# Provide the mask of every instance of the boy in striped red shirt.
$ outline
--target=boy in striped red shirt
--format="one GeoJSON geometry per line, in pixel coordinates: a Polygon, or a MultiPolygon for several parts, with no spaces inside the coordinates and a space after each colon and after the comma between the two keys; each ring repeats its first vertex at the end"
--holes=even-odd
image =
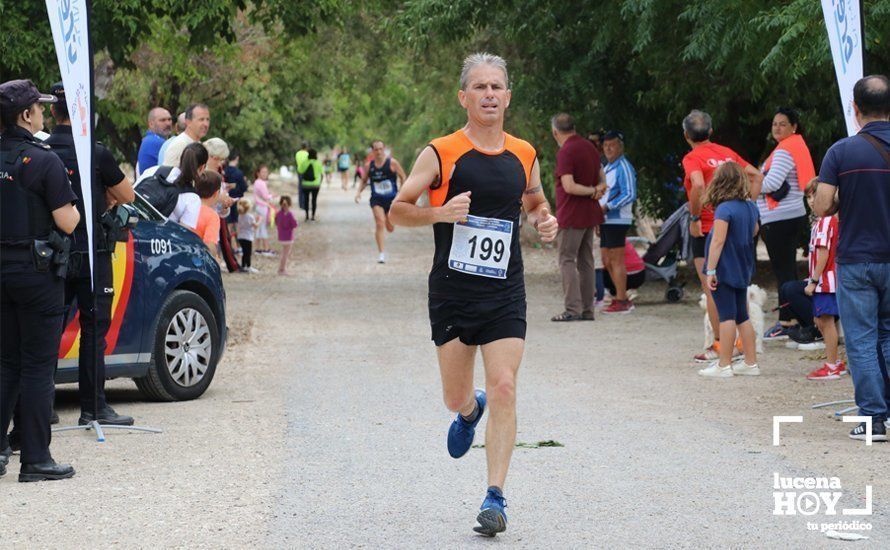
{"type": "MultiPolygon", "coordinates": [[[[814,321],[822,335],[826,353],[826,361],[821,368],[815,370],[806,377],[811,380],[828,380],[839,379],[846,371],[845,364],[838,358],[838,334],[836,322],[839,315],[836,297],[837,281],[835,258],[838,240],[838,220],[836,215],[816,218],[812,228],[809,244],[809,277],[804,293],[812,297],[814,321]]],[[[815,177],[806,187],[806,197],[811,209],[813,208],[813,198],[818,181],[815,177]]]]}

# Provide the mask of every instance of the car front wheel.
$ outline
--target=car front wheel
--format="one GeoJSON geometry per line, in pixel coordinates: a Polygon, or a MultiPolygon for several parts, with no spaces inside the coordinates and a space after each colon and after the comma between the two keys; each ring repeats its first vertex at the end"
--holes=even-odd
{"type": "Polygon", "coordinates": [[[160,310],[154,336],[152,363],[146,376],[135,380],[140,390],[150,398],[162,401],[179,401],[199,398],[211,383],[219,356],[220,337],[215,316],[207,303],[198,295],[190,291],[176,290],[169,296],[160,310]]]}

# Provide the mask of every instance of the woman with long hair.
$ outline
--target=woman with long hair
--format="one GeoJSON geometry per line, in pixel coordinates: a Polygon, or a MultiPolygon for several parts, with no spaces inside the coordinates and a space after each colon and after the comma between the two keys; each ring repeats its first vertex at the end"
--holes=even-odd
{"type": "Polygon", "coordinates": [[[185,147],[180,160],[179,173],[176,177],[175,183],[181,190],[175,207],[168,219],[179,223],[191,229],[195,229],[197,225],[201,204],[200,198],[196,192],[194,186],[200,175],[204,170],[209,157],[208,153],[203,144],[195,142],[185,147]]]}
{"type": "Polygon", "coordinates": [[[724,343],[735,342],[737,330],[741,338],[744,360],[732,363],[733,345],[720,346],[718,359],[706,368],[699,371],[700,376],[723,378],[739,375],[754,376],[761,374],[757,362],[755,333],[748,314],[747,289],[753,274],[755,262],[754,240],[758,231],[758,209],[750,199],[748,176],[740,165],[731,161],[720,165],[706,191],[705,204],[714,209],[714,225],[706,240],[705,272],[706,282],[717,308],[719,320],[719,340],[724,343]]]}

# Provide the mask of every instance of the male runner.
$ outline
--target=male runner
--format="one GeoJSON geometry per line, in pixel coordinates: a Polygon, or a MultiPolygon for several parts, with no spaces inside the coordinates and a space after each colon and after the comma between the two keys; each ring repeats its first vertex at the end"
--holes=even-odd
{"type": "Polygon", "coordinates": [[[370,179],[371,185],[371,196],[370,203],[375,221],[375,237],[379,254],[378,263],[385,263],[384,241],[386,232],[393,232],[394,228],[389,218],[390,207],[398,191],[398,183],[404,183],[406,178],[405,172],[398,161],[391,157],[387,157],[385,145],[382,140],[375,140],[372,144],[373,157],[366,165],[359,188],[355,197],[355,203],[359,202],[363,190],[370,179]]]}
{"type": "Polygon", "coordinates": [[[520,209],[525,208],[529,223],[536,228],[544,242],[553,241],[559,228],[542,191],[536,152],[530,144],[503,132],[504,115],[511,97],[505,60],[483,52],[465,58],[457,97],[467,113],[467,124],[455,133],[433,140],[419,155],[411,173],[393,203],[390,218],[394,224],[406,226],[434,225],[435,257],[429,280],[429,309],[433,340],[437,348],[445,405],[457,414],[448,431],[447,444],[450,455],[456,459],[466,454],[472,444],[476,428],[488,404],[491,411],[486,431],[486,449],[489,487],[473,530],[490,537],[507,529],[503,488],[516,436],[516,375],[523,355],[526,330],[526,302],[519,234],[520,209]],[[486,391],[474,390],[474,358],[480,345],[485,369],[486,391]],[[430,207],[417,207],[417,199],[429,189],[430,207]]]}

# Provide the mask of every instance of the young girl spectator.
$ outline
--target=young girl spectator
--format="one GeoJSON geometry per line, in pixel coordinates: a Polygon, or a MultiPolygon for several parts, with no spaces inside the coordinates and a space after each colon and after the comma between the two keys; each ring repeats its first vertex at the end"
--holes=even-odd
{"type": "MultiPolygon", "coordinates": [[[[836,323],[839,313],[836,297],[837,283],[835,260],[838,238],[838,220],[836,215],[816,218],[812,226],[809,247],[809,276],[804,292],[807,296],[811,296],[814,320],[823,338],[827,361],[819,368],[810,373],[807,378],[811,380],[830,380],[839,379],[846,371],[845,364],[838,358],[838,333],[836,323]]],[[[812,210],[815,191],[818,184],[818,178],[813,178],[806,187],[806,198],[812,210]]]]}
{"type": "Polygon", "coordinates": [[[281,197],[279,203],[280,209],[276,214],[275,219],[278,235],[278,239],[282,247],[278,275],[288,275],[286,268],[289,255],[294,239],[294,230],[299,226],[291,210],[292,202],[290,197],[286,195],[281,197]]]}
{"type": "Polygon", "coordinates": [[[238,242],[242,251],[242,270],[248,272],[255,273],[259,270],[251,266],[252,249],[256,231],[259,224],[258,217],[254,214],[250,212],[251,206],[249,199],[241,198],[237,204],[237,211],[238,215],[237,228],[238,242]]]}
{"type": "Polygon", "coordinates": [[[759,215],[756,205],[749,198],[749,183],[743,168],[735,162],[726,162],[718,168],[706,192],[705,203],[714,209],[715,222],[706,243],[705,271],[706,281],[717,307],[719,320],[719,340],[723,342],[734,342],[737,330],[740,334],[744,353],[744,362],[731,363],[734,346],[720,346],[719,359],[698,373],[702,376],[724,378],[736,375],[760,375],[760,370],[757,364],[755,333],[748,316],[747,299],[747,288],[750,283],[755,263],[754,239],[759,229],[759,215]]]}
{"type": "Polygon", "coordinates": [[[199,177],[196,183],[196,191],[201,200],[201,204],[196,226],[194,230],[219,260],[219,254],[217,248],[220,237],[220,227],[221,219],[215,208],[218,202],[222,178],[216,171],[205,170],[199,177]]]}
{"type": "Polygon", "coordinates": [[[257,254],[266,255],[272,255],[269,243],[268,227],[270,222],[270,216],[271,208],[274,197],[268,190],[267,180],[269,176],[269,168],[265,165],[261,165],[255,174],[254,187],[254,201],[259,223],[255,236],[256,248],[257,254]]]}

